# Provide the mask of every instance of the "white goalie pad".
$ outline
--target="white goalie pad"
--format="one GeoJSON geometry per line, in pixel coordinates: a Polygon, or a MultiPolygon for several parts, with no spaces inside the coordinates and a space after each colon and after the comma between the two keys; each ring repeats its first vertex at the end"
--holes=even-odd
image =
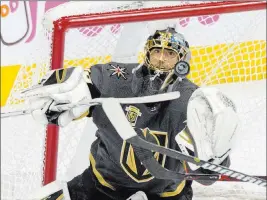
{"type": "Polygon", "coordinates": [[[125,200],[148,200],[147,196],[146,195],[143,191],[140,191],[136,192],[136,193],[132,195],[128,198],[125,200]]]}
{"type": "Polygon", "coordinates": [[[91,99],[91,94],[87,84],[89,77],[85,75],[88,71],[84,71],[82,67],[71,67],[71,68],[55,70],[51,71],[42,79],[41,83],[28,90],[23,92],[24,96],[30,103],[32,111],[32,115],[34,119],[42,124],[46,125],[48,121],[46,114],[47,111],[62,112],[58,118],[58,125],[62,127],[66,126],[68,124],[73,120],[87,114],[89,107],[84,105],[73,107],[73,105],[84,99],[91,99]]]}
{"type": "Polygon", "coordinates": [[[52,70],[47,73],[43,78],[40,83],[40,84],[33,86],[33,87],[22,92],[23,97],[34,97],[32,96],[41,97],[45,97],[57,94],[61,94],[64,93],[69,92],[76,88],[80,81],[83,76],[83,68],[81,67],[73,67],[66,69],[52,70]],[[60,71],[62,71],[62,73],[60,76],[60,71]]]}
{"type": "Polygon", "coordinates": [[[33,193],[29,195],[28,199],[31,200],[37,200],[46,199],[48,197],[61,190],[64,192],[62,192],[63,194],[64,200],[71,200],[70,197],[68,189],[67,182],[63,181],[54,181],[41,188],[36,191],[33,191],[33,193]]]}
{"type": "Polygon", "coordinates": [[[220,164],[229,154],[234,144],[236,132],[238,124],[238,119],[235,106],[233,102],[225,95],[216,88],[199,88],[194,92],[190,98],[188,105],[187,114],[187,125],[189,129],[194,142],[195,148],[195,155],[201,159],[207,161],[213,158],[212,162],[216,164],[220,164]]]}

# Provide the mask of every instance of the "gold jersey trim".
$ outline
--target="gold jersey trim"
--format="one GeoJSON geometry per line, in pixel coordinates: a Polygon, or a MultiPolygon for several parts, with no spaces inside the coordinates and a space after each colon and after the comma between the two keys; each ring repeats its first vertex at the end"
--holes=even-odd
{"type": "Polygon", "coordinates": [[[81,119],[87,116],[87,114],[88,116],[90,112],[89,111],[88,109],[87,111],[77,118],[73,119],[73,121],[81,119]]]}
{"type": "Polygon", "coordinates": [[[55,200],[63,200],[64,198],[64,194],[62,194],[55,200]]]}
{"type": "Polygon", "coordinates": [[[67,72],[67,70],[65,67],[63,70],[62,77],[60,77],[59,70],[56,70],[56,77],[57,83],[61,83],[65,80],[67,72]]]}
{"type": "Polygon", "coordinates": [[[93,157],[91,153],[89,156],[89,159],[92,165],[93,172],[98,180],[100,184],[111,189],[115,191],[116,190],[112,185],[107,182],[96,168],[96,165],[94,157],[93,157]]]}
{"type": "MultiPolygon", "coordinates": [[[[120,164],[125,173],[133,180],[138,183],[139,183],[147,182],[155,178],[150,173],[142,164],[135,154],[132,145],[128,143],[125,141],[123,141],[120,158],[120,164]]],[[[167,132],[163,132],[151,130],[148,128],[144,128],[146,129],[141,129],[145,138],[147,138],[149,134],[150,135],[158,145],[165,147],[169,146],[168,145],[168,136],[167,132]]],[[[159,163],[162,167],[164,167],[166,159],[166,155],[159,154],[158,152],[153,152],[155,158],[159,163]]]]}
{"type": "Polygon", "coordinates": [[[178,186],[176,189],[176,190],[168,192],[165,192],[160,195],[160,197],[170,197],[175,196],[181,193],[185,186],[186,181],[184,179],[178,186]]]}

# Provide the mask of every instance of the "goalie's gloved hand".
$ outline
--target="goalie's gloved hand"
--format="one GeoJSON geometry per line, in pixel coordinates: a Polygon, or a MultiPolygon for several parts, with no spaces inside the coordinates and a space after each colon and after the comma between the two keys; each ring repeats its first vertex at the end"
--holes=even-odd
{"type": "MultiPolygon", "coordinates": [[[[212,162],[215,164],[221,164],[229,155],[233,147],[237,130],[238,124],[238,118],[235,106],[233,102],[224,94],[215,88],[198,88],[192,95],[189,100],[187,111],[187,126],[191,135],[193,139],[195,156],[203,160],[212,162]]],[[[191,163],[190,168],[194,168],[191,163]]]]}
{"type": "Polygon", "coordinates": [[[23,92],[23,95],[30,105],[32,110],[32,115],[34,119],[41,123],[45,125],[49,123],[56,124],[63,127],[70,123],[72,120],[88,115],[89,106],[74,106],[76,103],[85,98],[89,100],[91,99],[91,95],[86,81],[87,71],[84,71],[82,67],[72,67],[70,68],[50,71],[41,81],[39,84],[23,92]]]}

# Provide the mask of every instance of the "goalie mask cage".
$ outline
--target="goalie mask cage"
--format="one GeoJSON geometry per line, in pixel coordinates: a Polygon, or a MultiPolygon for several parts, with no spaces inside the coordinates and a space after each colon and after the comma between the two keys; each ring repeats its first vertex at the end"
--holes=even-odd
{"type": "MultiPolygon", "coordinates": [[[[184,35],[189,43],[192,54],[191,71],[188,78],[198,85],[203,86],[215,85],[229,93],[236,103],[241,122],[237,144],[231,156],[232,162],[231,168],[235,170],[253,175],[266,175],[266,169],[266,95],[265,91],[266,63],[266,2],[260,1],[250,2],[246,1],[226,2],[192,2],[188,1],[174,2],[131,1],[127,2],[68,2],[47,11],[42,21],[43,31],[37,35],[39,40],[36,52],[32,52],[26,64],[22,66],[10,94],[7,103],[1,112],[28,108],[27,103],[18,96],[19,92],[37,83],[48,70],[72,66],[82,66],[86,68],[98,63],[106,63],[110,61],[127,62],[142,62],[144,43],[148,36],[156,30],[163,29],[168,25],[173,26],[184,35]],[[234,92],[229,91],[229,87],[235,88],[234,92]],[[238,92],[246,95],[241,97],[238,92]]],[[[43,185],[47,184],[56,179],[65,179],[70,180],[74,175],[70,171],[78,166],[78,159],[84,150],[89,155],[90,143],[86,144],[85,149],[81,147],[82,137],[90,134],[93,141],[95,127],[91,123],[90,119],[84,118],[74,122],[63,128],[52,125],[46,127],[39,125],[28,115],[0,119],[2,123],[1,132],[1,199],[27,199],[27,196],[43,185]]],[[[265,199],[266,193],[265,189],[249,183],[218,182],[211,186],[203,186],[193,183],[194,199],[265,199]]],[[[79,172],[74,170],[76,175],[84,170],[87,164],[79,172]]]]}

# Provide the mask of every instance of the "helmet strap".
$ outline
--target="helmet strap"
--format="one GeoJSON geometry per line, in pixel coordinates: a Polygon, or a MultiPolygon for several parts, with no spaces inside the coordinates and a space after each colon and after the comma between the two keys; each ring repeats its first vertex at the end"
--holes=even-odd
{"type": "Polygon", "coordinates": [[[160,92],[165,90],[169,85],[175,81],[175,77],[174,70],[171,70],[168,74],[163,83],[160,89],[160,92]]]}

